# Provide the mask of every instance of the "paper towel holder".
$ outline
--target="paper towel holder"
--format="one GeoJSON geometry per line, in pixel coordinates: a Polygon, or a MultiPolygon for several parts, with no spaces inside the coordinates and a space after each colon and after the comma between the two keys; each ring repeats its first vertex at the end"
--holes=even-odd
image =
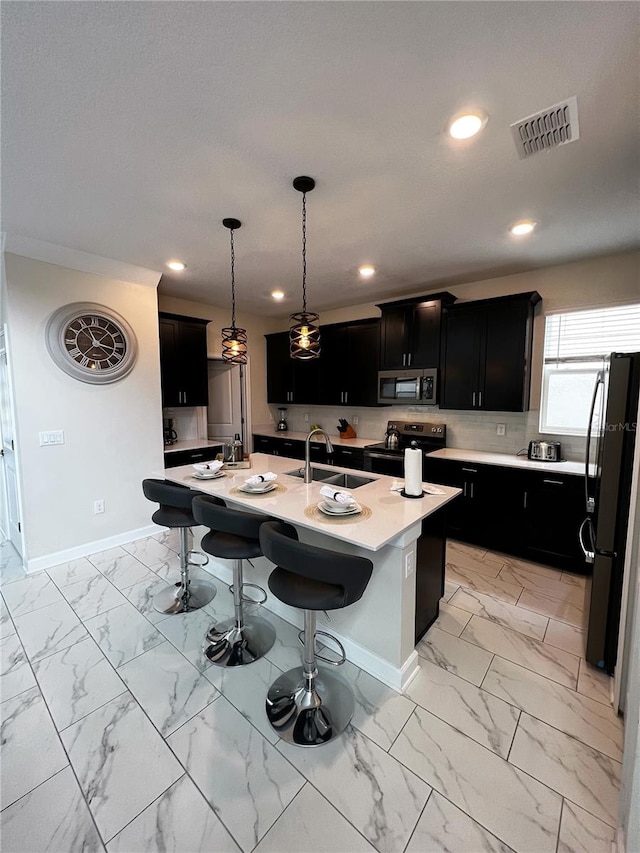
{"type": "MultiPolygon", "coordinates": [[[[422,491],[419,495],[408,494],[404,488],[400,492],[400,496],[411,499],[420,499],[425,496],[426,492],[422,491]]],[[[417,441],[412,441],[410,445],[412,449],[418,449],[417,441]]],[[[406,480],[405,485],[406,487],[406,480]]]]}

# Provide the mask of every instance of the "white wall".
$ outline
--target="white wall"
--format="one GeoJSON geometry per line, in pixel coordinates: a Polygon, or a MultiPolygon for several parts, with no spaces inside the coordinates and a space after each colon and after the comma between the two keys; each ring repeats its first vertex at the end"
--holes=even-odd
{"type": "MultiPolygon", "coordinates": [[[[447,422],[447,442],[449,446],[512,453],[526,446],[530,438],[537,437],[538,412],[540,396],[544,334],[544,315],[560,311],[628,303],[640,300],[640,251],[602,257],[491,279],[437,288],[426,286],[406,296],[418,296],[438,290],[448,290],[461,302],[537,290],[543,298],[536,310],[532,359],[531,412],[518,414],[440,411],[437,407],[341,409],[324,407],[290,406],[288,414],[289,429],[305,430],[303,413],[310,412],[310,422],[321,422],[330,433],[336,433],[337,417],[359,417],[357,430],[362,437],[381,438],[389,418],[438,421],[447,422]],[[496,423],[505,423],[508,429],[504,438],[496,436],[496,423]]],[[[322,312],[319,323],[324,324],[381,316],[375,303],[362,301],[367,284],[354,285],[354,303],[352,307],[322,312]]],[[[567,458],[581,459],[584,440],[557,435],[567,458]]],[[[284,330],[289,326],[285,317],[274,330],[284,330]]],[[[271,406],[270,419],[277,419],[277,409],[271,406]]]]}
{"type": "Polygon", "coordinates": [[[42,568],[69,558],[64,552],[89,553],[100,542],[121,536],[125,542],[150,524],[151,506],[141,493],[141,479],[163,469],[163,447],[156,287],[64,267],[6,252],[5,256],[8,318],[13,360],[17,436],[20,448],[23,518],[29,569],[42,568]],[[59,306],[78,301],[91,301],[112,308],[128,320],[138,339],[139,355],[133,371],[121,381],[105,386],[93,386],[73,379],[55,365],[46,351],[44,332],[48,318],[59,306]],[[55,429],[65,430],[65,445],[40,448],[38,432],[55,429]],[[98,498],[105,501],[105,514],[94,515],[93,504],[98,498]]]}

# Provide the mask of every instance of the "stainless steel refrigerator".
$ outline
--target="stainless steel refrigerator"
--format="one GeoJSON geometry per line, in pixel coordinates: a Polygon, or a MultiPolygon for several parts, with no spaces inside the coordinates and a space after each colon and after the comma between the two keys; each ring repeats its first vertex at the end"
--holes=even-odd
{"type": "Polygon", "coordinates": [[[585,456],[585,485],[586,517],[580,529],[579,535],[586,562],[592,564],[592,572],[585,586],[585,655],[588,662],[612,675],[616,665],[626,543],[634,452],[636,440],[640,378],[640,353],[612,353],[605,361],[605,365],[598,375],[593,393],[585,456]]]}

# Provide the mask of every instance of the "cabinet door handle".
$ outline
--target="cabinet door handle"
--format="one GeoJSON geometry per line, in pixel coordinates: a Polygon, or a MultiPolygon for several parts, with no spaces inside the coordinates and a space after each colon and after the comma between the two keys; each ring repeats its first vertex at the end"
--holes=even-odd
{"type": "Polygon", "coordinates": [[[543,483],[547,484],[564,485],[563,481],[548,479],[543,479],[543,483]]]}
{"type": "Polygon", "coordinates": [[[478,399],[479,397],[478,403],[478,407],[481,407],[482,405],[482,393],[481,390],[478,394],[478,399]]]}
{"type": "Polygon", "coordinates": [[[412,357],[412,353],[408,353],[407,358],[407,366],[410,366],[411,364],[412,357]]]}
{"type": "Polygon", "coordinates": [[[474,485],[473,480],[470,484],[470,496],[472,500],[474,497],[474,485]]]}
{"type": "Polygon", "coordinates": [[[202,453],[198,453],[200,454],[193,454],[191,455],[191,459],[196,459],[201,458],[205,455],[202,453]]]}
{"type": "Polygon", "coordinates": [[[402,362],[404,368],[406,365],[406,355],[407,354],[403,353],[402,362]]]}
{"type": "Polygon", "coordinates": [[[472,406],[475,407],[476,405],[476,392],[474,391],[472,395],[472,406]]]}
{"type": "Polygon", "coordinates": [[[340,453],[343,455],[352,455],[352,451],[345,450],[341,449],[340,453]]]}
{"type": "Polygon", "coordinates": [[[525,489],[523,499],[523,508],[527,510],[528,494],[526,490],[525,489]]]}
{"type": "Polygon", "coordinates": [[[348,403],[348,391],[345,391],[344,394],[344,400],[345,404],[348,403]]]}
{"type": "Polygon", "coordinates": [[[467,484],[465,480],[463,483],[463,497],[466,497],[467,495],[467,484]]]}
{"type": "Polygon", "coordinates": [[[468,473],[477,473],[477,469],[475,469],[463,467],[461,470],[468,473]]]}

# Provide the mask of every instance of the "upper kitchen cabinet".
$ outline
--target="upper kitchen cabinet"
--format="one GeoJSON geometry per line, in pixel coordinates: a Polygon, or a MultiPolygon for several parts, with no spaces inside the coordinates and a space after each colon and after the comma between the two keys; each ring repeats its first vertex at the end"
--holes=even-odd
{"type": "Polygon", "coordinates": [[[161,374],[163,407],[198,406],[208,406],[207,328],[208,320],[161,313],[159,317],[161,374]]]}
{"type": "Polygon", "coordinates": [[[290,353],[289,331],[266,335],[267,385],[267,399],[270,404],[300,403],[300,404],[317,402],[318,386],[318,359],[303,361],[291,358],[290,353]]]}
{"type": "Polygon", "coordinates": [[[319,371],[318,397],[316,402],[324,405],[376,406],[378,397],[379,319],[369,319],[350,323],[325,326],[321,327],[321,354],[318,361],[319,371]]]}
{"type": "Polygon", "coordinates": [[[498,411],[526,411],[529,405],[530,376],[534,307],[542,299],[536,291],[498,298],[447,306],[443,312],[442,356],[440,384],[440,407],[444,409],[498,411]]]}
{"type": "Polygon", "coordinates": [[[406,300],[378,305],[382,313],[380,333],[380,369],[432,368],[438,367],[440,360],[440,344],[441,320],[443,308],[453,303],[456,298],[451,294],[445,292],[428,295],[419,299],[406,300]]]}

